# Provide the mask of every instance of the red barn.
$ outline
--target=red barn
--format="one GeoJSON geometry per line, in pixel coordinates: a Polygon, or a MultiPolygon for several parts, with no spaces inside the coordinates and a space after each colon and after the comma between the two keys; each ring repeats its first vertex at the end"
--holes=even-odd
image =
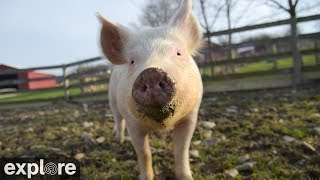
{"type": "MultiPolygon", "coordinates": [[[[20,90],[29,90],[34,89],[47,88],[56,87],[56,83],[57,84],[55,79],[49,79],[51,80],[31,81],[25,83],[6,85],[0,85],[0,89],[7,88],[14,88],[20,90]]],[[[16,80],[22,80],[31,79],[46,78],[55,77],[55,76],[51,74],[47,74],[34,71],[28,71],[26,72],[12,72],[14,73],[0,75],[0,83],[1,81],[16,80]]],[[[11,67],[6,65],[0,64],[0,72],[4,70],[18,70],[17,68],[11,67]]]]}

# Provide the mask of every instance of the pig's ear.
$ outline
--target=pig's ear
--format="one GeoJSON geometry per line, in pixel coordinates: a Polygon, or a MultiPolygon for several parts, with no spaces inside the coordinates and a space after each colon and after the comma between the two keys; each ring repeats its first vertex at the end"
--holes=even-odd
{"type": "Polygon", "coordinates": [[[193,13],[192,10],[192,0],[182,0],[181,4],[175,15],[172,17],[169,23],[169,27],[171,28],[181,35],[185,41],[188,51],[192,54],[194,54],[200,46],[201,45],[202,33],[197,19],[193,13]]]}
{"type": "Polygon", "coordinates": [[[100,38],[101,47],[104,54],[109,60],[113,64],[123,64],[127,62],[124,57],[123,54],[123,42],[124,44],[126,38],[126,34],[125,33],[121,31],[120,27],[113,23],[105,19],[99,14],[97,12],[97,17],[101,23],[102,25],[101,33],[100,38]]]}

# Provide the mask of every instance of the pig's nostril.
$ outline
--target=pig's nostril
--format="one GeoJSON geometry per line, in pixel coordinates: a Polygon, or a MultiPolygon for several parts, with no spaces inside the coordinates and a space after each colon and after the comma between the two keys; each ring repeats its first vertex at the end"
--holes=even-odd
{"type": "Polygon", "coordinates": [[[147,86],[145,84],[142,88],[142,92],[146,92],[147,88],[147,86]]]}
{"type": "Polygon", "coordinates": [[[164,83],[160,82],[159,83],[159,87],[160,85],[161,89],[164,89],[165,87],[164,83]]]}

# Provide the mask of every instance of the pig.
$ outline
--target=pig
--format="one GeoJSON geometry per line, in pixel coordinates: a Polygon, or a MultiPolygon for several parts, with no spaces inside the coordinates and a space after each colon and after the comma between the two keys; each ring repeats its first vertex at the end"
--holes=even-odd
{"type": "Polygon", "coordinates": [[[177,179],[193,179],[189,161],[189,150],[191,139],[195,129],[197,121],[199,107],[201,102],[203,91],[203,86],[199,70],[192,56],[196,54],[201,45],[202,37],[198,21],[192,11],[192,0],[182,0],[180,6],[175,14],[166,25],[154,28],[149,28],[136,30],[132,30],[122,25],[110,21],[97,14],[102,26],[100,37],[100,44],[103,53],[109,61],[113,64],[113,68],[109,85],[109,96],[110,108],[113,114],[114,122],[115,137],[121,144],[124,140],[125,128],[126,127],[138,159],[140,173],[139,178],[149,180],[154,178],[154,172],[152,166],[152,160],[148,135],[152,131],[173,131],[173,150],[175,166],[175,175],[177,179]]]}

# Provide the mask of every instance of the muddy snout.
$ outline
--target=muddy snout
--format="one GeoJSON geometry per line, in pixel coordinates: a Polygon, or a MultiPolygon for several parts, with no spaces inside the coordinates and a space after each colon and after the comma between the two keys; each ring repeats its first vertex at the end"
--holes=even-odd
{"type": "Polygon", "coordinates": [[[157,68],[148,68],[141,72],[135,81],[133,85],[132,92],[133,99],[140,105],[146,107],[162,107],[167,104],[171,101],[174,95],[176,90],[174,81],[170,78],[166,72],[161,69],[157,68]]]}

